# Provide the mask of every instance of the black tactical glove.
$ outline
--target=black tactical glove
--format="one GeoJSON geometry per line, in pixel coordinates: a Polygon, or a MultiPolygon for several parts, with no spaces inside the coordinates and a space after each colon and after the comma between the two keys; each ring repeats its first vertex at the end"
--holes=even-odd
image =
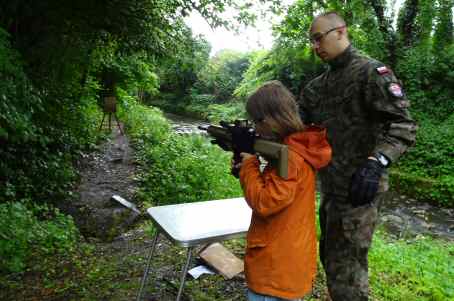
{"type": "Polygon", "coordinates": [[[232,135],[232,145],[233,143],[234,152],[238,152],[239,153],[243,152],[253,154],[255,153],[254,149],[255,137],[255,132],[252,128],[244,127],[231,127],[230,131],[232,135]]]}
{"type": "Polygon", "coordinates": [[[231,149],[230,145],[229,145],[220,139],[214,139],[210,141],[212,142],[210,143],[218,145],[219,147],[225,151],[230,151],[231,149]]]}
{"type": "Polygon", "coordinates": [[[350,189],[350,199],[353,206],[356,207],[371,203],[372,203],[376,194],[378,190],[379,184],[380,179],[385,169],[385,167],[379,162],[372,159],[368,159],[363,165],[359,167],[353,175],[351,184],[350,189]]]}
{"type": "MultiPolygon", "coordinates": [[[[232,138],[232,146],[234,154],[233,158],[234,166],[241,162],[241,158],[240,153],[244,152],[247,153],[254,154],[255,133],[254,129],[246,125],[242,124],[242,121],[236,119],[234,126],[224,123],[220,125],[228,129],[231,134],[232,138]]],[[[233,167],[231,171],[233,175],[237,178],[239,177],[239,168],[233,167]]]]}

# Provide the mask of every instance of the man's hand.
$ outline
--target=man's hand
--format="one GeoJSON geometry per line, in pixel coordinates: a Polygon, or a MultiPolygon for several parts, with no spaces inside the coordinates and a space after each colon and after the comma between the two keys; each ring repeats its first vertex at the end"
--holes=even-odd
{"type": "Polygon", "coordinates": [[[363,165],[359,167],[353,175],[350,190],[350,199],[354,207],[356,207],[367,204],[372,203],[376,194],[378,190],[379,184],[380,179],[385,168],[384,166],[380,164],[377,160],[373,159],[368,159],[363,165]]]}

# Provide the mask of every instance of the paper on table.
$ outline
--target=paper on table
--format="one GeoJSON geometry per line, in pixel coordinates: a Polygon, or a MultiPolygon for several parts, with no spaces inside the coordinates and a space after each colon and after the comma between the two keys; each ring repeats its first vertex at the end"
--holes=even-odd
{"type": "Polygon", "coordinates": [[[189,274],[195,279],[199,278],[202,274],[215,274],[215,272],[211,270],[207,267],[203,265],[202,265],[195,267],[188,271],[189,274]]]}

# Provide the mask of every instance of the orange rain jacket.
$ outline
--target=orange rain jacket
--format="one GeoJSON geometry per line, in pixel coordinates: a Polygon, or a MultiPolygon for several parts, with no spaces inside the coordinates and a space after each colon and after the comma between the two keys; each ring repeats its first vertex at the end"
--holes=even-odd
{"type": "Polygon", "coordinates": [[[316,262],[317,256],[316,243],[315,206],[315,174],[316,170],[328,164],[331,158],[331,149],[326,139],[326,131],[316,128],[309,128],[304,131],[289,135],[283,142],[289,146],[288,179],[284,179],[278,176],[275,168],[267,166],[262,174],[259,169],[259,162],[256,157],[248,158],[243,162],[240,172],[240,180],[246,200],[253,212],[250,226],[247,236],[247,245],[245,259],[245,271],[248,287],[257,293],[288,299],[294,299],[302,297],[311,291],[316,272],[316,262]]]}

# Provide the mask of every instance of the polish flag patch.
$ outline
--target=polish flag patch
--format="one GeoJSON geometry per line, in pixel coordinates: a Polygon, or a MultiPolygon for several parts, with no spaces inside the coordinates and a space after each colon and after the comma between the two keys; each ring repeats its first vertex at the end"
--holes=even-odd
{"type": "Polygon", "coordinates": [[[376,68],[376,69],[378,73],[379,74],[381,75],[389,73],[389,69],[385,66],[383,66],[376,68]]]}
{"type": "Polygon", "coordinates": [[[388,88],[389,91],[393,96],[398,97],[403,97],[403,93],[402,89],[400,85],[396,83],[391,83],[388,88]]]}

